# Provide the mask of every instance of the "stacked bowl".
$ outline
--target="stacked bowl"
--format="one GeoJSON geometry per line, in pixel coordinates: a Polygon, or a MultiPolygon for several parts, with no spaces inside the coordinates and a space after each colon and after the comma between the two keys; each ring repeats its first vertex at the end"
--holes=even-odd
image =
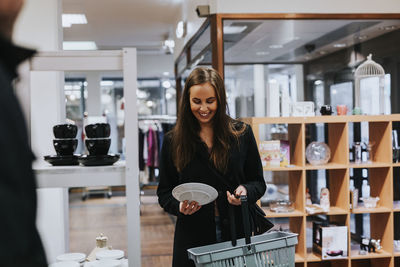
{"type": "Polygon", "coordinates": [[[60,124],[53,127],[53,133],[55,137],[53,141],[53,145],[57,155],[53,155],[45,156],[44,159],[53,165],[57,166],[70,165],[77,165],[79,164],[77,155],[73,155],[79,141],[76,139],[77,131],[77,126],[72,124],[60,124]]]}
{"type": "Polygon", "coordinates": [[[111,143],[110,132],[110,125],[107,123],[96,123],[94,124],[90,124],[85,126],[85,131],[86,135],[85,144],[88,151],[90,155],[84,155],[78,158],[80,163],[86,166],[92,166],[111,165],[119,159],[119,155],[107,154],[111,143]]]}

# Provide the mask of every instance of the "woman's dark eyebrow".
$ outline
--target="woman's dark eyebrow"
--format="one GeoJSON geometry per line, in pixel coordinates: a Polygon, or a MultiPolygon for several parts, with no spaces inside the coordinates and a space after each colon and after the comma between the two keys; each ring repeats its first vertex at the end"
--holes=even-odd
{"type": "Polygon", "coordinates": [[[211,97],[207,98],[207,100],[212,100],[217,98],[215,97],[211,97]]]}

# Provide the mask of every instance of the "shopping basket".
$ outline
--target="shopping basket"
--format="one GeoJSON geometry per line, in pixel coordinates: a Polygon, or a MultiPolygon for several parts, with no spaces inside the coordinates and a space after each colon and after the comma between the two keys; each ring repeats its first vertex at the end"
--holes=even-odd
{"type": "MultiPolygon", "coordinates": [[[[243,217],[245,232],[245,238],[238,239],[237,242],[230,241],[204,246],[188,249],[189,258],[195,262],[196,267],[272,267],[290,267],[295,266],[295,246],[297,243],[297,234],[277,231],[250,237],[249,225],[248,221],[249,219],[248,212],[243,212],[243,217]]],[[[248,208],[247,203],[247,199],[242,199],[242,211],[248,208]],[[243,206],[244,200],[246,205],[243,206]]]]}

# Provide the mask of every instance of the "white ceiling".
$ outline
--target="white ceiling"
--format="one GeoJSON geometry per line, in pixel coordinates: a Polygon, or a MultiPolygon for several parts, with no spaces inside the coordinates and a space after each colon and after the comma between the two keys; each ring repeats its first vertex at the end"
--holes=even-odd
{"type": "Polygon", "coordinates": [[[103,50],[110,49],[118,49],[124,47],[134,47],[138,48],[139,54],[160,54],[165,52],[162,48],[162,43],[169,35],[173,40],[173,35],[175,31],[175,25],[181,13],[181,5],[183,0],[80,0],[63,0],[63,13],[85,13],[89,24],[83,25],[74,25],[70,28],[63,28],[64,41],[95,41],[98,48],[103,50]]]}

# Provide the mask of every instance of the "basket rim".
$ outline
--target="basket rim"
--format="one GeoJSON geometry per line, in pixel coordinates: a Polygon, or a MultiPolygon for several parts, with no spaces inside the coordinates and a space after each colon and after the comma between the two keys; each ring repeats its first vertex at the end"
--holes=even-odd
{"type": "MultiPolygon", "coordinates": [[[[204,252],[198,253],[193,252],[192,249],[201,248],[199,247],[191,248],[187,250],[188,252],[194,256],[202,256],[202,255],[218,253],[231,250],[234,249],[242,248],[248,246],[255,246],[259,244],[262,244],[272,242],[279,240],[292,238],[298,236],[298,234],[296,233],[289,233],[281,231],[276,231],[272,232],[263,234],[262,235],[265,235],[273,233],[279,233],[284,234],[287,236],[283,236],[266,240],[256,242],[252,242],[249,244],[238,245],[234,247],[224,248],[219,249],[211,251],[204,252]]],[[[229,242],[231,241],[227,241],[225,242],[229,242]]],[[[261,235],[257,235],[260,236],[262,236],[261,235]]],[[[211,244],[214,245],[216,244],[211,244]]]]}

